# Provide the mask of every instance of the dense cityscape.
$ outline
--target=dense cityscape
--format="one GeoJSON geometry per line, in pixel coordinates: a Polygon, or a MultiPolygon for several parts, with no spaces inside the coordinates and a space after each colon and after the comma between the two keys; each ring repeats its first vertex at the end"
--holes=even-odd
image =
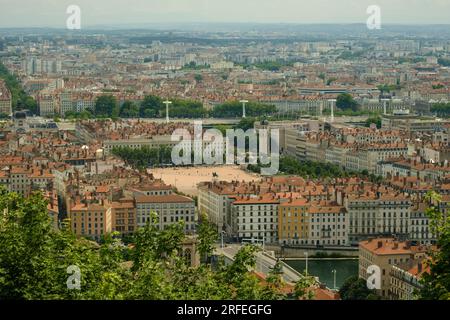
{"type": "Polygon", "coordinates": [[[216,25],[205,28],[86,29],[76,30],[9,28],[0,31],[0,210],[0,299],[211,300],[449,300],[450,188],[450,32],[447,26],[388,26],[374,32],[363,25],[216,25]],[[277,174],[263,174],[268,164],[259,159],[252,162],[252,133],[257,147],[264,145],[264,135],[276,133],[276,145],[270,144],[272,164],[279,159],[277,174]],[[233,162],[227,162],[222,152],[231,140],[221,139],[235,132],[247,133],[232,156],[233,162]],[[174,155],[181,144],[184,157],[200,157],[200,162],[175,164],[174,155]],[[215,143],[213,155],[218,161],[209,164],[205,157],[215,143]],[[179,130],[190,134],[188,139],[173,138],[179,130]],[[195,139],[198,123],[202,123],[200,143],[195,139]],[[210,131],[220,136],[213,141],[205,138],[210,131]],[[39,266],[35,281],[29,278],[39,266]]]}

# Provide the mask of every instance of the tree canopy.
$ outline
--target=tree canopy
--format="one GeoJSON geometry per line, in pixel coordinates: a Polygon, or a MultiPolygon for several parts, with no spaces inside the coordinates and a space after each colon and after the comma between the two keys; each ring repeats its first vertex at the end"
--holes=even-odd
{"type": "Polygon", "coordinates": [[[104,95],[97,97],[95,103],[95,109],[94,111],[96,116],[101,117],[111,117],[118,116],[119,112],[117,99],[112,95],[104,95]]]}
{"type": "Polygon", "coordinates": [[[437,235],[438,241],[438,250],[432,253],[431,257],[427,263],[431,271],[423,274],[422,281],[423,287],[419,294],[419,298],[423,300],[450,300],[450,217],[448,214],[447,210],[441,210],[437,205],[441,200],[441,196],[431,191],[426,197],[431,206],[427,209],[426,213],[430,220],[431,233],[432,232],[437,235]]]}
{"type": "Polygon", "coordinates": [[[359,107],[358,103],[357,102],[350,94],[345,93],[343,94],[338,95],[336,105],[339,108],[345,111],[346,110],[358,111],[359,107]]]}
{"type": "MultiPolygon", "coordinates": [[[[255,252],[259,249],[250,245],[245,246],[237,254],[233,263],[226,265],[221,258],[213,269],[206,263],[194,268],[184,256],[182,245],[184,238],[182,221],[163,230],[158,229],[157,214],[153,215],[152,221],[135,233],[131,240],[132,246],[125,246],[117,234],[105,235],[100,243],[77,237],[71,232],[66,221],[61,231],[54,228],[47,211],[47,203],[40,193],[35,193],[26,199],[16,194],[0,189],[0,286],[0,299],[29,300],[77,300],[123,300],[258,300],[268,298],[287,298],[276,291],[279,281],[277,272],[273,271],[267,285],[263,284],[248,270],[255,266],[255,252]],[[80,272],[79,288],[70,289],[71,273],[69,266],[78,268],[80,272]]],[[[212,253],[211,241],[215,235],[204,224],[205,231],[199,234],[199,242],[204,244],[203,252],[212,253]]]]}
{"type": "MultiPolygon", "coordinates": [[[[222,104],[218,105],[212,110],[211,115],[217,118],[235,118],[242,117],[243,113],[242,103],[238,101],[232,101],[222,104]]],[[[250,117],[258,117],[262,116],[275,114],[277,110],[274,105],[269,105],[257,102],[250,102],[246,104],[246,115],[250,117]]]]}
{"type": "Polygon", "coordinates": [[[364,279],[360,279],[357,275],[346,280],[342,286],[339,292],[342,300],[377,300],[379,299],[377,295],[375,290],[368,289],[366,281],[364,279]]]}
{"type": "Polygon", "coordinates": [[[129,147],[116,147],[112,149],[112,154],[121,158],[127,164],[135,168],[140,169],[145,169],[151,167],[157,167],[163,165],[168,165],[172,164],[172,154],[171,156],[172,149],[167,146],[161,146],[157,148],[144,147],[136,149],[129,147]]]}
{"type": "Polygon", "coordinates": [[[4,80],[7,87],[11,93],[12,106],[13,110],[28,110],[33,113],[37,113],[37,103],[34,98],[28,95],[24,90],[20,82],[15,75],[11,74],[7,68],[0,62],[0,79],[4,80]]]}
{"type": "Polygon", "coordinates": [[[431,108],[431,112],[435,113],[439,116],[447,117],[450,116],[450,103],[436,103],[438,104],[434,104],[431,108]]]}

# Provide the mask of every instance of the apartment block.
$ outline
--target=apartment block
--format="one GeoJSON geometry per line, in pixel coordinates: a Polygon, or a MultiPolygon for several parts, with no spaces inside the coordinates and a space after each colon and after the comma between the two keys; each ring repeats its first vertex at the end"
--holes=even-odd
{"type": "Polygon", "coordinates": [[[295,199],[280,204],[278,216],[278,235],[280,244],[289,245],[301,245],[309,243],[309,239],[310,219],[309,215],[310,207],[310,203],[305,199],[295,199]]]}
{"type": "Polygon", "coordinates": [[[37,101],[39,110],[39,114],[43,117],[48,117],[53,116],[58,113],[59,107],[58,101],[55,95],[51,94],[40,94],[38,97],[37,101]]]}
{"type": "Polygon", "coordinates": [[[231,205],[234,200],[233,196],[240,195],[254,195],[258,192],[257,189],[245,186],[241,186],[238,182],[226,183],[228,182],[206,182],[208,183],[203,183],[198,186],[198,209],[200,214],[206,214],[210,222],[217,226],[219,231],[225,231],[230,235],[232,235],[236,229],[235,221],[232,216],[231,205]]]}
{"type": "Polygon", "coordinates": [[[390,295],[391,272],[394,265],[406,263],[414,259],[414,254],[409,243],[405,242],[399,242],[392,238],[382,238],[378,239],[370,239],[359,244],[359,277],[367,281],[371,275],[367,271],[370,266],[377,266],[380,270],[380,289],[376,292],[383,298],[388,299],[390,295]]]}
{"type": "Polygon", "coordinates": [[[136,211],[135,204],[133,199],[122,199],[118,201],[111,203],[112,211],[111,210],[112,222],[112,230],[119,233],[123,236],[132,234],[137,230],[136,223],[136,211]]]}
{"type": "Polygon", "coordinates": [[[312,203],[309,212],[309,235],[307,244],[321,246],[348,246],[348,220],[347,211],[344,207],[331,203],[322,202],[320,203],[312,203]]]}
{"type": "Polygon", "coordinates": [[[263,241],[266,243],[278,243],[278,207],[280,203],[280,199],[272,194],[267,194],[263,196],[249,196],[241,198],[237,198],[232,204],[232,218],[235,222],[235,228],[233,232],[241,240],[256,240],[263,241]]]}
{"type": "Polygon", "coordinates": [[[398,266],[396,265],[392,266],[390,274],[390,280],[389,299],[394,300],[417,300],[418,294],[423,287],[421,283],[421,278],[424,273],[429,272],[429,268],[425,265],[423,260],[411,260],[411,261],[398,266]]]}
{"type": "Polygon", "coordinates": [[[411,203],[410,199],[401,194],[382,194],[379,192],[368,192],[361,194],[348,195],[344,200],[344,205],[348,212],[349,222],[349,243],[356,246],[360,241],[371,237],[375,237],[385,235],[390,236],[394,235],[402,239],[408,239],[410,230],[411,203]]]}
{"type": "Polygon", "coordinates": [[[185,232],[189,234],[196,232],[197,219],[194,200],[188,197],[174,194],[169,195],[157,196],[137,196],[135,200],[136,206],[136,213],[137,227],[144,227],[148,223],[152,223],[152,214],[156,213],[158,217],[158,227],[162,230],[171,225],[183,221],[185,225],[185,232]]]}
{"type": "Polygon", "coordinates": [[[70,220],[70,224],[73,232],[78,236],[83,237],[88,237],[97,240],[101,239],[102,236],[112,232],[112,206],[108,201],[90,202],[85,199],[84,200],[75,202],[69,201],[68,216],[70,220]]]}
{"type": "Polygon", "coordinates": [[[435,245],[437,241],[437,236],[433,232],[430,224],[431,222],[426,212],[429,204],[423,203],[414,203],[414,204],[411,210],[410,221],[410,229],[409,240],[416,244],[421,245],[435,245]]]}
{"type": "Polygon", "coordinates": [[[0,79],[0,115],[5,115],[9,116],[12,115],[12,102],[11,93],[7,87],[5,82],[4,81],[0,79]]]}

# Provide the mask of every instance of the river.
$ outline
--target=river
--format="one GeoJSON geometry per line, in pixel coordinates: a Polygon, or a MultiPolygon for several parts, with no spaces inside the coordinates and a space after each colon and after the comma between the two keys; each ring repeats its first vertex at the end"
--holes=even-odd
{"type": "MultiPolygon", "coordinates": [[[[358,275],[358,260],[344,259],[345,260],[339,259],[336,260],[332,259],[325,259],[311,260],[311,258],[308,262],[308,274],[318,277],[321,282],[326,284],[328,288],[333,289],[334,283],[334,276],[332,271],[336,269],[336,286],[338,290],[345,281],[350,277],[358,275]]],[[[306,264],[305,260],[286,260],[285,262],[299,272],[304,273],[306,264]]]]}

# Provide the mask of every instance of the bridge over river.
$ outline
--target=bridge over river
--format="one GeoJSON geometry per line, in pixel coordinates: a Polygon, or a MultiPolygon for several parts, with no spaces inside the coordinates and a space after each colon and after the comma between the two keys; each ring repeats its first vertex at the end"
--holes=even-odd
{"type": "MultiPolygon", "coordinates": [[[[270,272],[277,263],[278,259],[273,256],[269,253],[264,251],[260,251],[256,253],[256,265],[254,271],[262,273],[266,275],[270,272]]],[[[294,284],[298,282],[298,281],[304,276],[281,260],[283,274],[282,275],[283,279],[288,283],[294,284]]],[[[215,253],[216,255],[225,257],[225,261],[229,263],[233,261],[235,256],[240,250],[241,246],[237,245],[229,245],[223,248],[216,248],[215,253]]],[[[315,280],[319,283],[319,278],[315,280]]]]}

